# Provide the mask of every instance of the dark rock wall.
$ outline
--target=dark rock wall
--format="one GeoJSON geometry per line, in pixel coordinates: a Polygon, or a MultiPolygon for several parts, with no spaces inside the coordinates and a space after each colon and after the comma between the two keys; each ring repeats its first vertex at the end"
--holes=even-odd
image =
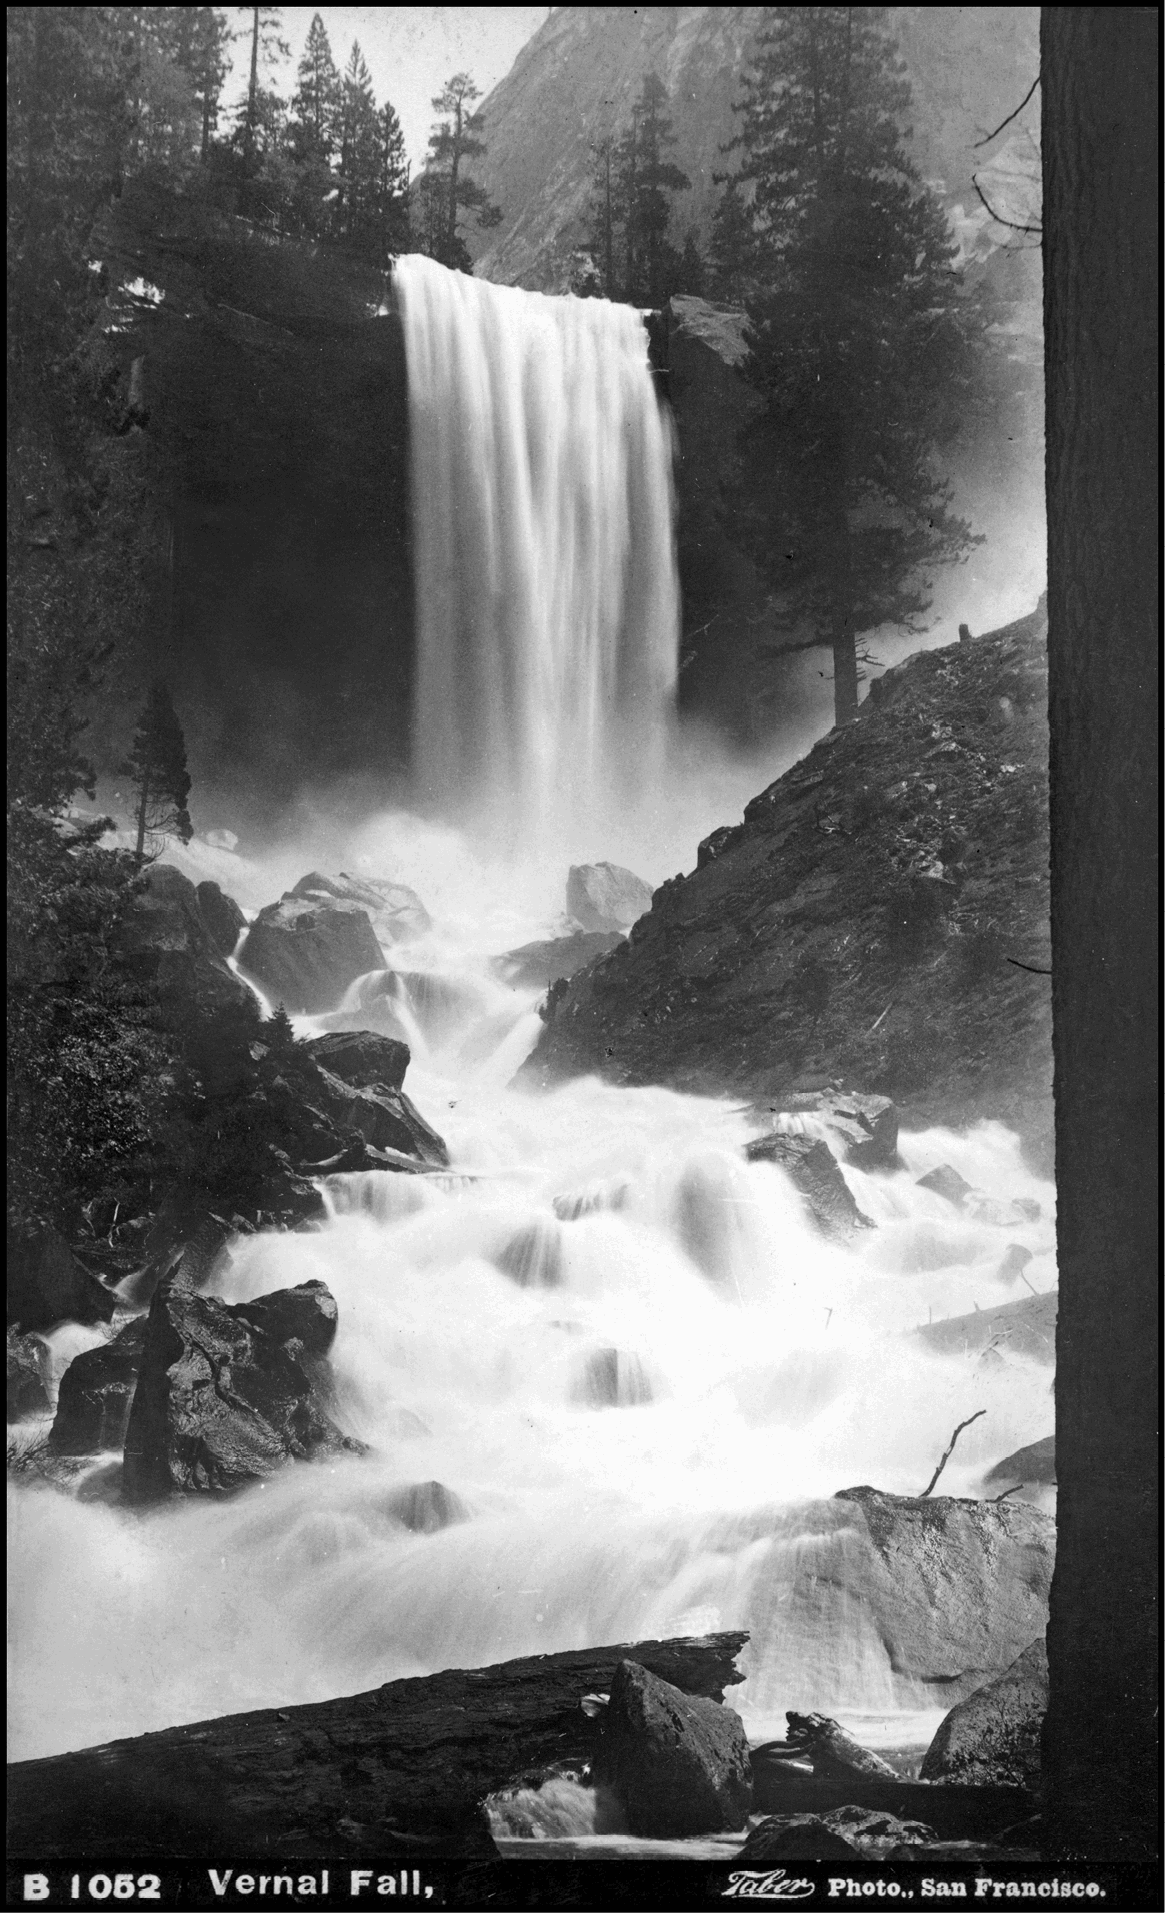
{"type": "Polygon", "coordinates": [[[526,1079],[545,1082],[596,1070],[614,1080],[766,1099],[839,1079],[894,1097],[907,1124],[998,1117],[1021,1131],[1045,1167],[1050,1163],[1051,1073],[1048,907],[1046,669],[1043,619],[1036,614],[1005,631],[911,658],[881,679],[856,724],[833,732],[746,808],[744,824],[715,834],[702,846],[696,871],[662,886],[627,941],[574,976],[548,1007],[547,1028],[525,1070],[526,1079]]]}

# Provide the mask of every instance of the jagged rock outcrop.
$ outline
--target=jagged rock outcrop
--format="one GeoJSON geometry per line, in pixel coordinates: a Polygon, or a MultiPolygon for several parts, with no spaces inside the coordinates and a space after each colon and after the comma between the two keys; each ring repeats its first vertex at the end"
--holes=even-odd
{"type": "Polygon", "coordinates": [[[651,905],[652,887],[628,869],[605,861],[591,865],[572,866],[569,871],[566,894],[566,909],[584,932],[600,933],[625,932],[651,905]]]}
{"type": "Polygon", "coordinates": [[[1050,1436],[1015,1451],[993,1466],[984,1477],[984,1487],[998,1490],[1008,1484],[1021,1485],[1056,1485],[1055,1435],[1050,1436]]]}
{"type": "Polygon", "coordinates": [[[570,935],[533,942],[493,958],[493,967],[504,981],[519,989],[544,988],[561,978],[569,978],[593,959],[613,949],[622,939],[622,931],[579,931],[570,935]]]}
{"type": "Polygon", "coordinates": [[[59,1321],[70,1320],[90,1325],[111,1320],[115,1310],[115,1296],[81,1264],[59,1233],[50,1226],[38,1231],[22,1230],[9,1223],[7,1229],[7,1323],[26,1332],[50,1327],[59,1321]]]}
{"type": "Polygon", "coordinates": [[[245,915],[235,899],[224,892],[216,881],[206,880],[196,885],[196,895],[205,925],[223,957],[231,957],[246,924],[245,915]]]}
{"type": "Polygon", "coordinates": [[[148,1502],[176,1494],[222,1493],[271,1476],[289,1461],[361,1451],[361,1444],[342,1434],[326,1410],[311,1369],[335,1338],[337,1307],[325,1284],[315,1281],[236,1305],[193,1293],[171,1280],[160,1284],[150,1309],[124,1449],[124,1493],[131,1502],[148,1502]]]}
{"type": "Polygon", "coordinates": [[[330,897],[359,904],[367,910],[379,940],[389,946],[410,941],[426,933],[432,926],[432,921],[419,896],[407,886],[384,879],[356,878],[342,871],[335,879],[313,870],[292,887],[291,895],[320,899],[330,897]]]}
{"type": "Polygon", "coordinates": [[[842,1162],[867,1170],[889,1170],[901,1166],[897,1148],[899,1125],[898,1111],[890,1098],[837,1089],[793,1092],[769,1106],[768,1114],[801,1119],[785,1126],[792,1130],[803,1128],[811,1135],[818,1125],[826,1130],[832,1147],[840,1153],[842,1162]]]}
{"type": "Polygon", "coordinates": [[[309,1039],[305,1045],[308,1054],[332,1076],[352,1087],[360,1089],[380,1087],[393,1090],[401,1089],[410,1060],[410,1051],[406,1043],[368,1031],[330,1031],[319,1037],[309,1039]]]}
{"type": "Polygon", "coordinates": [[[596,1784],[610,1786],[621,1802],[631,1831],[646,1838],[679,1838],[707,1832],[737,1830],[745,1825],[752,1803],[752,1782],[747,1739],[740,1716],[715,1701],[688,1695],[634,1661],[623,1660],[616,1669],[593,1767],[596,1784]]]}
{"type": "Polygon", "coordinates": [[[359,1136],[375,1150],[393,1151],[434,1168],[448,1167],[449,1158],[445,1143],[402,1091],[377,1083],[361,1088],[340,1079],[326,1068],[318,1067],[316,1081],[309,1091],[342,1137],[359,1136]]]}
{"type": "Polygon", "coordinates": [[[1010,1665],[1045,1625],[1054,1553],[1055,1522],[1037,1509],[1011,1501],[987,1502],[944,1496],[903,1498],[867,1486],[842,1490],[833,1500],[848,1505],[863,1548],[863,1565],[849,1589],[876,1615],[895,1671],[935,1693],[962,1698],[1010,1665]]]}
{"type": "Polygon", "coordinates": [[[773,1163],[786,1173],[802,1197],[809,1215],[822,1234],[835,1241],[848,1242],[859,1229],[874,1227],[872,1221],[861,1212],[828,1145],[805,1134],[776,1131],[750,1142],[746,1151],[749,1161],[773,1163]]]}
{"type": "Polygon", "coordinates": [[[923,1781],[951,1780],[975,1785],[998,1784],[1037,1789],[1041,1778],[1040,1737],[1048,1699],[1048,1665],[1046,1645],[1041,1634],[1004,1673],[960,1702],[943,1719],[924,1757],[919,1773],[923,1781]]]}
{"type": "MultiPolygon", "coordinates": [[[[217,1010],[253,1000],[245,984],[229,969],[220,939],[226,917],[220,904],[212,901],[210,918],[205,913],[198,889],[189,878],[171,865],[157,864],[146,871],[140,892],[120,929],[120,942],[134,969],[159,992],[164,1011],[211,1015],[217,1010]]],[[[220,894],[222,907],[232,902],[220,894]]]]}
{"type": "Polygon", "coordinates": [[[628,940],[575,975],[548,1003],[546,1026],[521,1078],[544,1084],[581,1072],[705,1093],[742,1093],[765,1107],[796,1091],[854,1084],[895,1101],[905,1123],[962,1123],[993,1116],[1019,1130],[1042,1164],[1050,1160],[1052,1110],[1049,975],[1046,666],[1043,618],[1035,616],[1001,632],[912,657],[877,680],[857,722],[832,733],[747,806],[742,824],[719,832],[696,870],[662,885],[628,940]]]}
{"type": "Polygon", "coordinates": [[[265,907],[253,922],[240,949],[238,961],[273,1003],[281,1003],[289,1013],[315,1014],[336,1009],[349,985],[361,974],[384,968],[384,956],[366,908],[357,903],[321,892],[308,895],[285,894],[279,902],[265,907]]]}
{"type": "Polygon", "coordinates": [[[87,1455],[123,1447],[145,1342],[146,1318],[142,1316],[130,1322],[112,1341],[74,1357],[61,1378],[56,1412],[49,1437],[50,1450],[59,1455],[87,1455]]]}

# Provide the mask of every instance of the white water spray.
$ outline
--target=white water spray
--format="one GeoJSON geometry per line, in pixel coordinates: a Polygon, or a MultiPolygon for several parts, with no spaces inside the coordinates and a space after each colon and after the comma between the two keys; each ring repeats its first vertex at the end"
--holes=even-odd
{"type": "Polygon", "coordinates": [[[599,804],[635,800],[660,775],[676,679],[679,620],[673,525],[671,429],[654,392],[643,320],[634,309],[598,300],[555,298],[489,284],[411,254],[397,261],[395,280],[404,320],[409,389],[418,652],[414,747],[417,783],[425,801],[527,846],[599,804]]]}

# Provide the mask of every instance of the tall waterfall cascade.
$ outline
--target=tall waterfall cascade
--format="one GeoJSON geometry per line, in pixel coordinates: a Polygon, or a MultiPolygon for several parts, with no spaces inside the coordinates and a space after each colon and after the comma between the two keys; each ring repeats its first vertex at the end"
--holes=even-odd
{"type": "Polygon", "coordinates": [[[565,821],[643,797],[662,764],[674,700],[679,626],[670,423],[655,394],[641,314],[608,301],[553,297],[490,284],[409,254],[394,269],[407,353],[418,646],[414,731],[414,773],[421,801],[458,821],[473,820],[526,845],[565,821]]]}

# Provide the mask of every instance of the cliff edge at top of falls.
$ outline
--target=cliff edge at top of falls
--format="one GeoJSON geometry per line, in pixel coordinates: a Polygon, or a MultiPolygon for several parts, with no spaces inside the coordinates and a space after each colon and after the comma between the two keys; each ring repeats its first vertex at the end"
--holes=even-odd
{"type": "Polygon", "coordinates": [[[542,1034],[520,1080],[545,1086],[572,1075],[595,1073],[615,1082],[766,1099],[837,1082],[893,1096],[908,1125],[999,1119],[1020,1133],[1038,1165],[1050,1169],[1052,1145],[1046,618],[1042,603],[1035,613],[1001,630],[913,656],[874,682],[856,723],[833,731],[746,807],[743,823],[716,831],[699,846],[697,869],[663,884],[626,941],[550,991],[542,1034]]]}

